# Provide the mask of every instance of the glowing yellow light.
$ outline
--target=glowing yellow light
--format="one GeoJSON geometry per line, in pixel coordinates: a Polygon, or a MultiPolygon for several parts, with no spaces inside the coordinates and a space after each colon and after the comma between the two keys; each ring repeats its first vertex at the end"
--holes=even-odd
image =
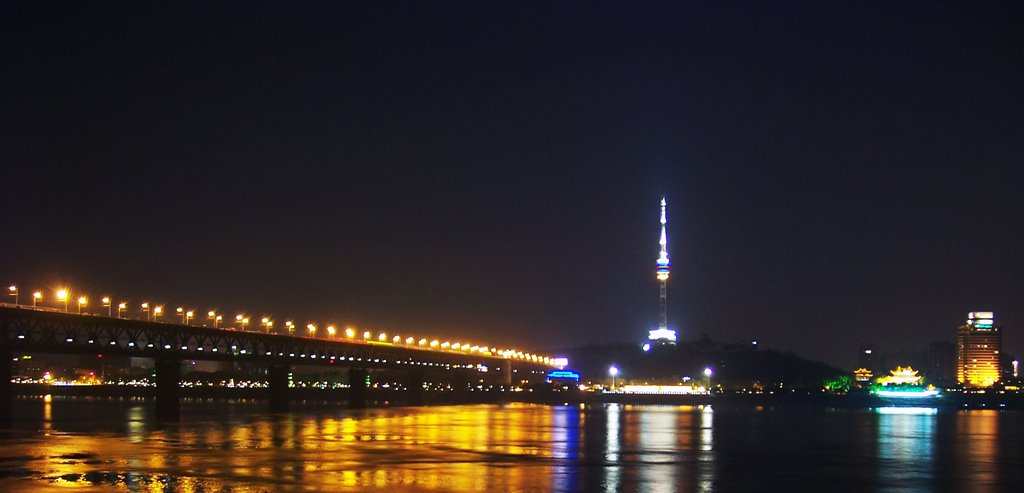
{"type": "Polygon", "coordinates": [[[427,340],[424,338],[423,338],[418,341],[418,345],[422,346],[427,344],[427,340]]]}
{"type": "Polygon", "coordinates": [[[414,343],[415,341],[416,340],[412,337],[408,337],[405,342],[410,345],[414,343]]]}
{"type": "Polygon", "coordinates": [[[33,293],[33,298],[38,301],[42,299],[42,293],[38,291],[33,293]]]}
{"type": "Polygon", "coordinates": [[[17,292],[17,287],[14,285],[12,285],[8,288],[11,293],[13,293],[17,292]]]}
{"type": "Polygon", "coordinates": [[[355,331],[351,327],[347,327],[345,330],[346,337],[351,338],[355,337],[355,331]]]}
{"type": "Polygon", "coordinates": [[[397,335],[393,337],[393,343],[399,343],[401,340],[400,336],[397,335]]]}
{"type": "Polygon", "coordinates": [[[442,348],[446,349],[451,347],[451,343],[448,341],[446,341],[441,344],[441,348],[442,348]]]}
{"type": "Polygon", "coordinates": [[[127,304],[125,302],[121,302],[118,306],[119,310],[124,310],[127,308],[127,304]]]}
{"type": "Polygon", "coordinates": [[[886,386],[889,384],[904,385],[912,385],[921,384],[922,378],[917,370],[913,370],[911,366],[905,367],[897,366],[896,370],[890,370],[890,375],[877,378],[877,382],[886,386]]]}
{"type": "Polygon", "coordinates": [[[141,304],[141,308],[144,310],[148,310],[149,308],[149,304],[145,302],[141,304]]]}
{"type": "Polygon", "coordinates": [[[110,304],[111,301],[109,297],[104,296],[101,300],[101,301],[105,306],[110,304]]]}
{"type": "Polygon", "coordinates": [[[156,306],[158,307],[154,307],[154,313],[155,315],[159,315],[162,314],[163,310],[163,307],[161,306],[156,306]]]}
{"type": "Polygon", "coordinates": [[[208,317],[212,318],[216,316],[215,312],[211,310],[211,311],[208,312],[208,317]]]}
{"type": "Polygon", "coordinates": [[[379,334],[378,339],[380,342],[386,341],[387,337],[385,333],[384,334],[383,332],[379,334]]]}
{"type": "Polygon", "coordinates": [[[60,289],[56,291],[56,296],[59,301],[66,301],[68,298],[68,290],[66,289],[60,289]]]}
{"type": "Polygon", "coordinates": [[[193,318],[194,314],[194,312],[192,311],[187,311],[185,315],[186,315],[186,318],[193,318]]]}
{"type": "Polygon", "coordinates": [[[261,323],[266,324],[270,321],[269,320],[267,317],[262,317],[261,319],[261,323]]]}
{"type": "Polygon", "coordinates": [[[333,325],[329,325],[327,328],[327,333],[328,331],[329,336],[333,337],[336,333],[336,329],[333,325]]]}
{"type": "Polygon", "coordinates": [[[363,336],[364,339],[368,339],[371,337],[371,333],[368,331],[364,331],[363,336]]]}
{"type": "Polygon", "coordinates": [[[431,346],[429,347],[436,347],[439,345],[439,341],[437,340],[432,340],[429,345],[431,346]]]}
{"type": "Polygon", "coordinates": [[[83,306],[87,305],[87,301],[88,301],[86,297],[83,296],[78,298],[78,304],[83,306]]]}
{"type": "Polygon", "coordinates": [[[237,321],[241,321],[243,319],[243,315],[239,314],[235,316],[236,320],[237,321]]]}

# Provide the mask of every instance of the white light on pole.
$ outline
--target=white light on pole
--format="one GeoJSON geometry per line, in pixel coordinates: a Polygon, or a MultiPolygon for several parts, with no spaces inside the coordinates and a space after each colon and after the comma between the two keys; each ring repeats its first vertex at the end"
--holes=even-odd
{"type": "Polygon", "coordinates": [[[612,365],[609,369],[609,374],[611,375],[612,379],[612,389],[614,390],[616,387],[616,378],[619,373],[619,369],[616,366],[612,365]]]}

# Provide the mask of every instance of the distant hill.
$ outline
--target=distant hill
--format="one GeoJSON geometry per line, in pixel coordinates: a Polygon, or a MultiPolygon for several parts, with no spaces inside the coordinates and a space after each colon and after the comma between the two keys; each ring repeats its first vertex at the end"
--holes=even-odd
{"type": "Polygon", "coordinates": [[[720,344],[704,338],[695,342],[682,342],[675,346],[655,346],[647,353],[635,344],[589,345],[557,351],[569,358],[571,368],[580,372],[584,380],[601,381],[609,379],[609,367],[614,364],[620,371],[619,379],[665,383],[681,382],[686,377],[703,381],[705,368],[711,368],[713,384],[729,388],[747,388],[756,383],[769,387],[820,388],[824,382],[846,372],[827,364],[802,358],[792,353],[760,348],[751,344],[720,344]]]}

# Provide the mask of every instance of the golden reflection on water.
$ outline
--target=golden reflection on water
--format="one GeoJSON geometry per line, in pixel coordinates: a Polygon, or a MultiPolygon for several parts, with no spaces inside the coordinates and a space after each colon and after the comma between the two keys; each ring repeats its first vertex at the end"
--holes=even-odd
{"type": "MultiPolygon", "coordinates": [[[[259,491],[281,489],[341,489],[394,488],[404,491],[487,491],[572,489],[585,413],[578,407],[511,405],[381,409],[325,415],[248,416],[244,419],[207,421],[186,417],[175,423],[146,422],[138,405],[125,410],[124,434],[51,432],[50,437],[34,437],[34,450],[23,452],[30,459],[28,465],[49,486],[86,486],[98,484],[130,491],[209,491],[229,487],[234,491],[259,491]]],[[[44,410],[44,427],[49,427],[52,414],[48,401],[44,410]]]]}
{"type": "Polygon", "coordinates": [[[160,491],[165,492],[337,490],[356,491],[385,488],[400,491],[615,491],[639,487],[648,491],[699,491],[711,472],[699,462],[712,461],[711,408],[642,406],[546,406],[525,404],[371,409],[363,411],[324,411],[267,416],[252,406],[237,414],[226,411],[204,416],[184,415],[179,422],[157,422],[144,404],[131,403],[119,409],[120,416],[78,417],[81,430],[65,426],[59,417],[55,422],[53,406],[69,404],[44,401],[42,409],[42,433],[29,433],[7,454],[25,462],[14,469],[31,472],[27,478],[0,480],[0,490],[95,487],[118,491],[160,491]],[[106,420],[107,430],[89,428],[92,419],[106,420]],[[681,473],[687,481],[675,484],[681,473]]]}
{"type": "Polygon", "coordinates": [[[1000,413],[994,410],[973,410],[958,412],[956,424],[958,435],[964,439],[964,461],[969,460],[971,464],[967,471],[975,492],[997,491],[997,477],[998,429],[1000,413]]]}

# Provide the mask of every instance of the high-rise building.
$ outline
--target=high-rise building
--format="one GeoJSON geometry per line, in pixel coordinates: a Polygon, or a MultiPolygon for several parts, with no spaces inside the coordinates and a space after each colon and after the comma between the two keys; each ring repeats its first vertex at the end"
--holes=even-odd
{"type": "Polygon", "coordinates": [[[676,344],[676,331],[669,329],[667,322],[667,283],[670,272],[670,262],[667,251],[666,212],[667,202],[663,196],[660,204],[661,208],[660,218],[661,230],[659,243],[660,247],[660,252],[657,262],[656,277],[660,285],[659,312],[659,324],[657,329],[649,330],[649,339],[656,344],[676,344]]]}
{"type": "Polygon", "coordinates": [[[989,387],[1000,380],[1001,327],[994,325],[994,312],[970,312],[966,323],[959,327],[957,341],[957,382],[966,387],[989,387]]]}

